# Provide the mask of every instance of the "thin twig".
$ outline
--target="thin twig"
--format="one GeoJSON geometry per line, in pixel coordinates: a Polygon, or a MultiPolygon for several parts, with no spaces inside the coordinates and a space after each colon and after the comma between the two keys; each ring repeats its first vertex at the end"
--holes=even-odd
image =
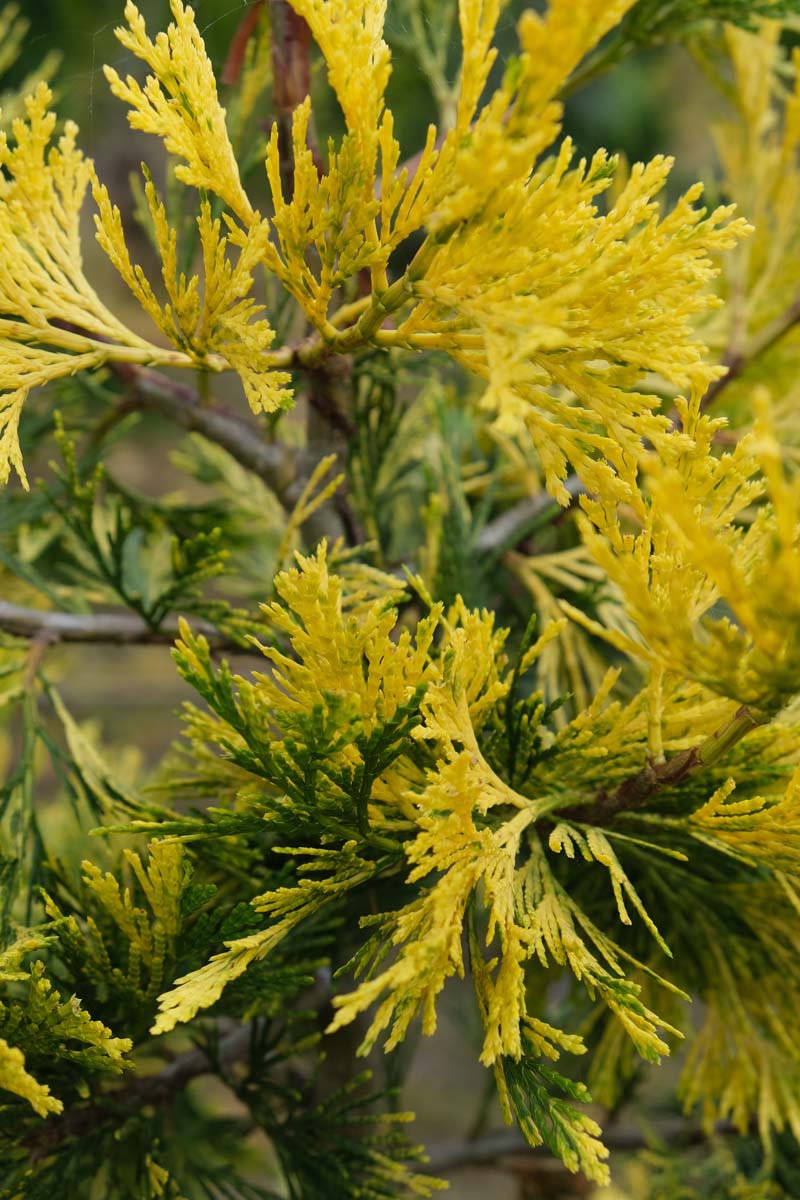
{"type": "Polygon", "coordinates": [[[159,1106],[167,1104],[177,1092],[182,1091],[194,1078],[230,1067],[247,1056],[253,1033],[252,1025],[243,1025],[236,1028],[221,1038],[213,1056],[200,1049],[194,1049],[179,1055],[159,1072],[141,1077],[104,1094],[88,1105],[71,1107],[62,1117],[50,1118],[35,1129],[24,1141],[34,1163],[50,1154],[66,1140],[87,1135],[110,1120],[127,1119],[131,1113],[148,1105],[159,1106]]]}
{"type": "MultiPolygon", "coordinates": [[[[463,1169],[489,1165],[510,1157],[531,1156],[547,1160],[551,1157],[543,1147],[532,1148],[517,1130],[499,1130],[476,1139],[454,1141],[430,1148],[428,1160],[421,1169],[426,1173],[444,1176],[463,1169]]],[[[709,1134],[702,1128],[677,1119],[663,1122],[647,1134],[635,1127],[611,1126],[603,1135],[603,1141],[610,1151],[629,1153],[647,1148],[656,1142],[676,1146],[702,1145],[709,1140],[709,1134]]],[[[730,1136],[740,1132],[730,1123],[724,1122],[715,1127],[714,1136],[730,1136]]]]}
{"type": "Polygon", "coordinates": [[[701,402],[701,409],[705,411],[716,401],[722,391],[739,378],[751,366],[777,345],[800,321],[800,296],[778,317],[766,328],[748,354],[732,352],[722,362],[727,368],[727,373],[709,386],[701,402]]]}
{"type": "MultiPolygon", "coordinates": [[[[0,600],[0,630],[15,637],[30,639],[46,644],[62,642],[69,643],[97,643],[115,645],[173,644],[178,635],[178,623],[176,618],[167,618],[156,631],[137,615],[126,612],[80,614],[32,609],[0,600]]],[[[204,636],[212,649],[241,654],[249,653],[248,648],[219,631],[215,626],[204,620],[192,618],[192,629],[204,636]]]]}
{"type": "Polygon", "coordinates": [[[156,412],[187,430],[198,433],[228,451],[235,460],[258,476],[273,492],[286,510],[290,511],[294,501],[293,490],[296,472],[296,455],[289,446],[265,441],[262,431],[245,419],[217,405],[204,406],[193,389],[148,368],[129,367],[123,364],[116,367],[117,374],[128,383],[130,393],[126,405],[129,410],[148,410],[156,412]]]}
{"type": "Polygon", "coordinates": [[[248,44],[255,33],[257,29],[264,0],[255,0],[254,4],[243,17],[232,39],[221,75],[220,81],[227,86],[237,86],[240,81],[248,44]]]}
{"type": "MultiPolygon", "coordinates": [[[[311,73],[311,33],[307,22],[284,0],[270,0],[271,45],[273,76],[273,102],[276,114],[281,181],[285,197],[292,196],[294,189],[294,163],[292,145],[293,113],[310,93],[311,73]]],[[[310,122],[306,141],[320,178],[326,171],[310,122]]]]}

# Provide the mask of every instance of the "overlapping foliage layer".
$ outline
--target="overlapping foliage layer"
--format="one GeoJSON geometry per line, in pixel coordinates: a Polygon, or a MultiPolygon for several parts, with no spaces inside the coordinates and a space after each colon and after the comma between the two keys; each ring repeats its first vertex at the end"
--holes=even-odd
{"type": "MultiPolygon", "coordinates": [[[[158,137],[168,153],[167,180],[146,169],[135,207],[150,244],[146,255],[68,122],[60,129],[45,81],[14,98],[0,150],[0,478],[9,485],[0,512],[0,702],[10,713],[7,781],[0,793],[0,1150],[0,1197],[37,1199],[58,1186],[76,1196],[276,1196],[241,1150],[254,1130],[272,1142],[282,1194],[305,1198],[428,1195],[438,1186],[396,1128],[403,1115],[371,1106],[363,1077],[326,1079],[319,1038],[356,1028],[358,1053],[398,1049],[418,1022],[432,1035],[446,981],[462,978],[480,1023],[479,1061],[493,1072],[502,1117],[602,1188],[611,1182],[599,1117],[635,1096],[643,1071],[685,1042],[679,1097],[706,1129],[731,1121],[742,1137],[700,1171],[704,1194],[790,1195],[800,1127],[800,1053],[792,1030],[800,983],[800,492],[796,464],[800,291],[800,75],[786,48],[796,4],[558,0],[520,17],[516,58],[496,61],[501,0],[398,0],[391,10],[440,111],[415,159],[405,161],[388,98],[392,67],[385,0],[292,0],[248,15],[225,66],[228,112],[192,9],[174,0],[170,28],[154,36],[132,2],[117,33],[132,72],[105,71],[135,130],[158,137]],[[719,140],[724,205],[706,208],[699,184],[667,204],[671,160],[628,165],[601,150],[585,161],[562,132],[564,96],[640,48],[688,38],[732,105],[719,140]],[[203,704],[186,705],[184,739],[144,791],[124,754],[115,764],[65,706],[46,647],[53,638],[169,642],[181,617],[174,661],[203,704]],[[195,432],[173,458],[192,490],[151,499],[116,477],[112,450],[142,412],[153,410],[195,432]],[[139,309],[101,300],[83,263],[90,192],[98,243],[139,309]],[[316,44],[342,129],[322,153],[316,141],[309,40],[316,44]],[[216,1073],[240,1100],[235,1117],[210,1114],[187,1084],[216,1073]],[[236,374],[255,420],[229,413],[211,395],[211,377],[236,374]],[[36,805],[56,778],[76,827],[36,805]],[[28,493],[31,465],[52,441],[62,460],[28,493]],[[257,654],[235,674],[218,651],[257,654]],[[196,395],[162,368],[196,372],[196,395]],[[198,1044],[170,1062],[183,1030],[198,1044]]],[[[649,1159],[658,1196],[688,1195],[669,1161],[649,1159]]],[[[4,17],[10,57],[23,34],[14,9],[4,17]]],[[[626,1195],[649,1195],[633,1167],[626,1195]]]]}

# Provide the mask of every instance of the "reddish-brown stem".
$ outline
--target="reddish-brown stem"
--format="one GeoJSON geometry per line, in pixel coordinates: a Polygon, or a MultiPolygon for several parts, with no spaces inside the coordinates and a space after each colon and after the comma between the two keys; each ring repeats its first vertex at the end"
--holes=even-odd
{"type": "MultiPolygon", "coordinates": [[[[290,197],[293,191],[294,164],[292,150],[292,114],[309,94],[311,78],[311,33],[306,21],[284,0],[270,0],[271,41],[273,76],[273,100],[278,128],[281,179],[284,195],[290,197]]],[[[309,145],[319,176],[324,175],[324,164],[309,125],[309,145]]]]}
{"type": "Polygon", "coordinates": [[[239,25],[233,37],[221,75],[221,82],[228,86],[236,86],[240,80],[248,44],[257,28],[264,0],[257,0],[248,10],[239,25]]]}

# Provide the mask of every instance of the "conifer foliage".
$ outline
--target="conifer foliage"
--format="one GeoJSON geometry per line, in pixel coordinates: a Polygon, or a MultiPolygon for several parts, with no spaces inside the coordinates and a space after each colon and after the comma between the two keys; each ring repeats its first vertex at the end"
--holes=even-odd
{"type": "MultiPolygon", "coordinates": [[[[800,487],[796,412],[800,353],[800,58],[790,50],[800,5],[789,1],[550,0],[519,17],[517,54],[498,61],[502,0],[279,0],[247,9],[222,70],[215,70],[192,8],[171,0],[172,22],[160,32],[128,1],[116,33],[124,57],[105,76],[132,126],[157,148],[129,204],[81,151],[77,126],[58,121],[54,59],[3,102],[0,160],[0,847],[0,1199],[425,1197],[446,1186],[405,1133],[396,1092],[413,1038],[436,1033],[445,987],[475,1019],[475,1056],[491,1076],[497,1116],[601,1195],[796,1197],[800,1183],[800,1051],[794,1030],[800,983],[800,487]],[[683,42],[719,84],[729,117],[718,131],[721,205],[706,205],[700,183],[674,195],[667,157],[630,165],[601,149],[582,159],[563,132],[564,98],[635,52],[683,42]],[[191,691],[175,747],[149,772],[141,770],[132,716],[125,747],[71,710],[93,642],[106,645],[103,669],[114,673],[115,644],[159,644],[191,691]],[[606,1118],[636,1110],[649,1067],[678,1054],[679,1144],[717,1138],[699,1166],[659,1138],[638,1158],[609,1157],[606,1118]],[[173,423],[184,432],[169,466],[181,489],[144,491],[125,481],[118,450],[173,423]],[[390,104],[394,49],[413,59],[433,109],[423,145],[403,146],[390,104]],[[97,291],[102,254],[119,277],[119,290],[97,291]],[[212,1104],[196,1081],[211,1076],[226,1100],[212,1104]],[[317,125],[339,128],[321,147],[317,125]]],[[[0,68],[13,65],[26,25],[13,4],[0,17],[0,68]]]]}

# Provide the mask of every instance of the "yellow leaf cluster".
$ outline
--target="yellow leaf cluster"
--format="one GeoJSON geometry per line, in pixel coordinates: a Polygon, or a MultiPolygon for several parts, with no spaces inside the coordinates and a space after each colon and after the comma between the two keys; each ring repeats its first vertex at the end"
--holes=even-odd
{"type": "MultiPolygon", "coordinates": [[[[701,189],[693,188],[665,218],[656,202],[671,164],[663,158],[637,167],[606,212],[598,206],[615,170],[605,154],[573,167],[571,144],[530,169],[558,136],[560,113],[557,92],[578,62],[631,5],[583,5],[577,21],[569,5],[554,3],[544,19],[529,14],[520,25],[523,56],[478,112],[495,54],[492,43],[500,5],[466,0],[459,5],[463,58],[456,122],[439,146],[432,128],[413,179],[398,169],[399,148],[384,98],[391,62],[383,36],[384,2],[344,4],[297,0],[295,10],[307,20],[322,51],[348,128],[340,147],[332,147],[322,177],[308,139],[310,102],[302,103],[293,115],[293,195],[284,196],[277,126],[273,130],[266,159],[278,246],[261,237],[262,258],[301,305],[331,348],[347,350],[365,341],[446,349],[488,382],[485,404],[503,426],[533,437],[552,494],[565,501],[562,481],[571,467],[588,483],[622,499],[631,492],[642,436],[657,447],[668,431],[667,419],[655,414],[659,399],[636,388],[647,375],[659,375],[673,387],[701,393],[715,375],[692,323],[716,301],[706,286],[716,271],[715,259],[747,230],[726,208],[708,216],[696,206],[701,189]],[[373,294],[354,323],[340,330],[330,319],[330,303],[338,288],[364,268],[372,273],[373,294]],[[394,248],[423,227],[429,236],[405,274],[390,286],[385,273],[394,248]],[[410,309],[393,331],[381,328],[390,313],[410,309]]],[[[111,74],[112,88],[132,106],[134,123],[164,137],[168,148],[184,159],[185,180],[216,191],[246,228],[259,223],[229,166],[204,162],[197,119],[198,97],[204,94],[216,145],[229,147],[210,69],[190,10],[177,3],[170,32],[150,42],[136,8],[126,9],[131,30],[120,36],[155,71],[144,90],[111,74]],[[167,103],[183,78],[183,107],[167,103]]]]}
{"type": "MultiPolygon", "coordinates": [[[[346,706],[367,731],[393,718],[397,709],[427,677],[430,670],[427,660],[438,618],[438,611],[418,624],[414,639],[406,629],[394,640],[391,635],[396,623],[396,613],[382,597],[358,613],[358,591],[345,595],[341,579],[329,571],[323,542],[315,557],[297,556],[299,567],[277,576],[275,587],[279,599],[263,609],[270,626],[288,636],[293,654],[266,645],[260,648],[271,665],[270,673],[256,674],[256,682],[244,690],[249,702],[269,712],[325,705],[327,693],[333,695],[346,706]]],[[[342,746],[343,756],[355,754],[354,747],[342,746]]]]}
{"type": "Polygon", "coordinates": [[[146,863],[136,852],[126,849],[122,860],[132,873],[149,907],[135,903],[131,887],[121,886],[119,879],[88,861],[83,861],[83,885],[97,914],[87,916],[84,930],[74,916],[65,916],[50,896],[44,896],[48,916],[60,921],[62,941],[84,958],[88,957],[98,975],[107,971],[116,984],[145,1004],[153,999],[163,986],[182,924],[181,902],[188,879],[184,848],[179,843],[157,842],[151,845],[146,863]],[[109,925],[121,936],[127,948],[126,970],[111,966],[113,938],[109,936],[109,925]]]}
{"type": "Polygon", "coordinates": [[[0,1087],[24,1098],[41,1118],[64,1110],[63,1102],[51,1095],[49,1086],[39,1082],[26,1070],[26,1052],[35,1053],[41,1059],[83,1061],[88,1070],[101,1070],[119,1074],[131,1065],[126,1057],[132,1046],[130,1039],[117,1037],[100,1021],[92,1019],[75,994],[64,1000],[46,975],[43,961],[37,959],[25,970],[19,970],[22,957],[45,944],[49,939],[24,934],[0,955],[0,979],[24,982],[28,988],[23,1000],[6,993],[0,1001],[0,1017],[5,1028],[21,1046],[14,1045],[0,1037],[0,1087]]]}
{"type": "Polygon", "coordinates": [[[245,231],[231,225],[227,237],[223,232],[220,218],[212,219],[210,203],[203,199],[197,220],[203,264],[202,295],[199,276],[186,277],[177,267],[177,234],[169,225],[164,204],[160,201],[151,180],[146,181],[145,194],[162,266],[162,278],[168,301],[163,307],[140,266],[131,263],[118,208],[112,204],[106,188],[95,180],[94,193],[99,212],[96,218],[97,240],[138,302],[166,337],[198,368],[213,371],[232,369],[238,372],[252,410],[269,412],[286,405],[290,396],[284,389],[290,378],[287,373],[276,370],[269,352],[275,334],[266,320],[252,320],[262,309],[251,297],[254,269],[267,252],[269,233],[267,224],[258,221],[245,231]],[[232,264],[228,252],[229,242],[238,247],[238,256],[232,264]]]}
{"type": "Polygon", "coordinates": [[[701,190],[694,187],[663,220],[657,198],[672,164],[663,158],[637,167],[605,213],[597,200],[609,188],[615,167],[601,151],[590,164],[575,165],[568,139],[557,154],[530,168],[557,137],[560,107],[553,97],[576,63],[630,5],[583,5],[577,20],[571,5],[554,4],[545,20],[529,14],[521,24],[522,57],[470,126],[493,59],[491,41],[498,5],[462,4],[460,8],[465,61],[458,123],[437,154],[426,151],[413,182],[422,194],[415,206],[429,231],[429,241],[406,275],[404,296],[396,284],[381,304],[412,306],[395,331],[375,334],[382,343],[443,348],[488,381],[485,404],[502,426],[533,437],[551,492],[567,503],[562,482],[571,466],[592,489],[623,498],[631,492],[642,435],[658,446],[670,428],[667,419],[655,414],[659,398],[636,389],[647,374],[658,375],[677,388],[702,392],[715,376],[693,324],[715,302],[706,285],[716,272],[715,257],[746,233],[745,221],[730,222],[730,208],[708,215],[696,206],[701,190]],[[595,461],[605,457],[614,470],[595,461]]]}
{"type": "MultiPolygon", "coordinates": [[[[26,1070],[24,1053],[19,1047],[10,1045],[4,1038],[0,1037],[0,1088],[25,1099],[40,1117],[63,1111],[63,1103],[51,1095],[49,1086],[40,1083],[26,1070]]],[[[33,951],[40,950],[50,939],[30,932],[20,931],[15,941],[0,952],[0,981],[26,981],[30,975],[21,965],[26,956],[33,951]]]]}
{"type": "MultiPolygon", "coordinates": [[[[585,546],[581,545],[564,550],[528,556],[510,550],[504,557],[504,562],[530,592],[542,627],[561,618],[562,614],[557,595],[563,590],[579,594],[589,587],[602,589],[596,606],[597,618],[605,628],[615,630],[629,637],[636,638],[635,626],[626,612],[620,595],[610,584],[604,571],[585,546]]],[[[608,666],[588,635],[576,622],[568,622],[543,651],[538,663],[538,679],[546,700],[552,703],[569,693],[577,711],[585,709],[602,685],[608,666]]],[[[555,725],[561,729],[567,722],[567,714],[560,708],[554,714],[555,725]]]]}
{"type": "MultiPolygon", "coordinates": [[[[547,1115],[558,1128],[558,1151],[564,1163],[573,1172],[583,1171],[586,1177],[604,1186],[609,1183],[610,1176],[606,1162],[608,1151],[600,1140],[601,1130],[596,1121],[587,1114],[555,1103],[547,1115]]],[[[524,1019],[522,1040],[526,1051],[557,1062],[563,1051],[573,1054],[584,1054],[587,1048],[580,1037],[568,1034],[530,1015],[524,1019]]],[[[489,1017],[493,986],[491,977],[492,963],[488,964],[483,959],[474,928],[470,928],[469,944],[471,965],[481,1017],[485,1024],[489,1017]]],[[[501,1058],[492,1065],[502,1114],[507,1124],[513,1123],[513,1109],[506,1064],[501,1058]]],[[[544,1144],[545,1134],[531,1111],[519,1114],[521,1128],[528,1143],[534,1147],[544,1144]]],[[[582,1099],[588,1099],[588,1093],[582,1092],[582,1099]]]]}
{"type": "MultiPolygon", "coordinates": [[[[253,408],[271,410],[285,403],[290,347],[271,349],[273,333],[250,296],[254,268],[263,264],[292,294],[318,332],[319,342],[303,351],[309,360],[371,344],[445,350],[486,382],[484,405],[500,429],[533,441],[549,491],[566,503],[565,477],[574,469],[589,488],[618,500],[631,500],[643,437],[659,451],[670,430],[651,380],[699,395],[719,372],[709,365],[695,321],[717,302],[709,287],[720,252],[733,247],[748,229],[727,207],[708,214],[698,204],[701,189],[694,187],[664,216],[659,200],[671,163],[663,158],[636,165],[613,199],[604,202],[616,167],[604,152],[576,164],[570,140],[544,158],[560,132],[559,90],[577,64],[630,7],[630,1],[583,3],[577,16],[564,0],[554,0],[544,17],[528,14],[520,24],[521,55],[486,102],[499,0],[459,0],[462,64],[453,126],[439,140],[432,126],[415,172],[399,167],[400,149],[384,96],[392,64],[383,34],[386,0],[293,0],[321,48],[348,129],[323,168],[309,143],[310,100],[295,109],[292,132],[293,192],[285,196],[277,125],[273,128],[265,163],[274,209],[272,221],[256,212],[243,188],[211,65],[190,7],[172,0],[173,23],[151,40],[141,12],[129,1],[118,37],[151,70],[144,84],[106,68],[112,91],[129,105],[131,125],[162,138],[182,182],[219,198],[228,210],[218,219],[202,197],[198,217],[205,279],[181,277],[176,268],[176,235],[151,184],[145,191],[168,299],[163,305],[126,248],[120,216],[102,185],[95,182],[99,240],[136,298],[176,350],[158,350],[122,329],[92,301],[93,325],[66,315],[82,332],[6,329],[19,365],[2,408],[2,462],[20,465],[15,432],[27,388],[100,361],[166,362],[208,370],[236,369],[253,408]],[[341,289],[364,269],[371,273],[372,294],[333,313],[330,306],[341,289]],[[422,230],[425,239],[407,269],[391,284],[387,272],[394,250],[422,230]],[[83,330],[108,343],[102,352],[83,330]]],[[[64,151],[74,184],[69,220],[75,221],[89,166],[77,158],[71,126],[64,151]]],[[[19,160],[17,191],[54,168],[30,156],[19,160]]],[[[16,274],[27,253],[21,231],[0,229],[16,274]]],[[[73,237],[68,250],[68,277],[76,279],[81,252],[73,237]]],[[[60,240],[51,225],[39,235],[44,248],[60,240]]],[[[37,100],[35,122],[49,121],[37,100]]]]}
{"type": "Polygon", "coordinates": [[[714,271],[711,255],[733,245],[744,229],[743,223],[728,224],[729,210],[719,210],[707,217],[694,206],[700,190],[692,189],[669,216],[661,219],[657,199],[671,164],[662,159],[636,169],[611,210],[603,215],[593,202],[610,184],[609,161],[600,153],[591,164],[572,165],[572,147],[565,141],[557,157],[547,160],[529,177],[523,177],[490,194],[479,220],[461,225],[442,246],[416,290],[421,301],[398,329],[397,340],[434,328],[437,343],[487,379],[484,404],[504,429],[532,436],[550,490],[563,504],[570,501],[562,482],[572,467],[592,491],[629,500],[644,435],[659,449],[669,432],[669,419],[657,413],[659,398],[636,388],[650,371],[679,388],[702,393],[717,372],[704,361],[704,349],[692,321],[715,302],[705,286],[714,271]]]}
{"type": "Polygon", "coordinates": [[[323,880],[305,879],[295,888],[286,887],[258,898],[253,903],[276,920],[264,931],[226,942],[224,950],[213,956],[206,965],[176,980],[172,988],[159,997],[160,1012],[152,1028],[154,1034],[167,1032],[179,1024],[190,1020],[201,1010],[214,1004],[228,984],[241,976],[252,964],[265,958],[304,919],[310,916],[331,899],[369,881],[376,873],[375,866],[359,857],[354,846],[347,844],[340,849],[332,850],[305,848],[303,852],[310,857],[312,871],[319,864],[330,867],[330,875],[323,880]]]}
{"type": "Polygon", "coordinates": [[[709,1129],[719,1120],[731,1120],[742,1133],[754,1118],[763,1143],[769,1148],[773,1131],[789,1128],[796,1139],[800,1134],[800,1059],[793,1034],[797,980],[797,895],[790,886],[787,894],[773,883],[756,910],[753,897],[740,888],[735,899],[749,936],[736,943],[735,954],[725,954],[714,927],[701,920],[698,935],[703,936],[710,961],[706,966],[713,981],[703,992],[705,1010],[700,1028],[692,1039],[681,1079],[681,1095],[687,1111],[699,1104],[704,1125],[709,1129]],[[773,965],[768,971],[758,967],[766,960],[773,965]]]}
{"type": "MultiPolygon", "coordinates": [[[[289,641],[291,652],[264,645],[271,671],[236,681],[240,709],[271,753],[281,753],[280,731],[305,714],[317,713],[315,728],[337,730],[316,785],[346,806],[349,799],[331,781],[363,770],[362,744],[417,694],[420,718],[410,735],[427,754],[427,768],[407,754],[395,759],[376,777],[367,800],[369,826],[363,839],[335,848],[291,848],[306,861],[298,883],[258,897],[253,904],[272,919],[265,931],[237,940],[162,996],[156,1031],[165,1031],[216,1001],[226,984],[277,947],[296,925],[324,905],[386,870],[391,860],[373,856],[398,849],[401,835],[412,899],[396,911],[376,919],[380,929],[369,952],[374,967],[350,994],[336,997],[335,1029],[377,1004],[361,1050],[366,1052],[386,1029],[388,1049],[400,1042],[418,1013],[426,1033],[436,1028],[436,999],[449,976],[464,973],[463,942],[469,909],[479,902],[486,948],[481,990],[485,1032],[482,1060],[488,1065],[519,1058],[527,1041],[539,1044],[526,997],[526,975],[531,963],[566,965],[617,1017],[639,1053],[652,1060],[669,1050],[658,1029],[678,1033],[637,1000],[638,987],[625,977],[623,950],[590,920],[558,880],[535,824],[571,799],[555,781],[572,755],[585,758],[588,778],[576,785],[593,788],[593,771],[608,779],[608,764],[591,757],[601,726],[605,746],[620,746],[620,772],[630,761],[631,728],[620,705],[607,707],[607,695],[617,675],[610,674],[590,707],[556,736],[565,760],[532,774],[525,795],[514,790],[493,768],[484,754],[484,732],[512,685],[502,648],[507,632],[495,629],[492,614],[468,609],[460,599],[446,615],[436,609],[418,624],[414,640],[407,629],[396,632],[397,612],[390,607],[393,579],[384,582],[384,595],[362,605],[329,570],[323,545],[313,558],[298,557],[298,569],[282,573],[275,582],[278,599],[265,609],[270,626],[289,641]]],[[[630,903],[662,949],[669,953],[607,838],[597,830],[564,822],[554,827],[549,848],[553,856],[578,851],[607,870],[622,924],[631,924],[625,903],[630,903]]],[[[178,652],[189,671],[204,672],[208,648],[186,630],[178,652]]],[[[556,623],[527,651],[520,667],[530,669],[560,630],[556,623]]],[[[646,721],[639,718],[640,738],[646,736],[646,721]]]]}
{"type": "Polygon", "coordinates": [[[526,11],[520,22],[520,40],[525,51],[536,65],[525,90],[526,108],[534,113],[540,111],[547,105],[551,104],[568,76],[609,31],[616,26],[634,5],[637,0],[591,0],[578,6],[567,0],[553,0],[544,17],[531,10],[526,11]]]}
{"type": "Polygon", "coordinates": [[[5,482],[12,465],[25,481],[16,431],[22,404],[29,389],[108,361],[163,361],[167,356],[123,325],[103,304],[83,274],[79,219],[91,168],[76,146],[77,127],[69,122],[55,146],[50,145],[56,122],[55,114],[47,110],[53,96],[43,82],[25,102],[26,119],[19,118],[12,123],[13,145],[0,136],[0,163],[4,173],[0,183],[0,242],[4,249],[0,271],[0,372],[3,376],[0,397],[0,482],[5,482]]]}
{"type": "Polygon", "coordinates": [[[383,31],[387,0],[294,0],[292,6],[297,14],[306,20],[325,60],[329,79],[342,109],[349,130],[359,135],[365,143],[375,142],[384,104],[383,100],[391,69],[389,48],[383,39],[383,31]]]}
{"type": "Polygon", "coordinates": [[[17,431],[23,403],[30,389],[109,361],[238,371],[252,408],[270,411],[287,403],[287,374],[278,369],[269,351],[274,335],[251,296],[254,268],[275,258],[268,225],[257,217],[245,199],[220,107],[208,107],[217,90],[191,11],[175,4],[176,24],[153,44],[146,38],[143,21],[132,4],[126,10],[132,28],[119,36],[178,90],[167,97],[155,75],[143,89],[115,78],[114,89],[135,107],[131,118],[167,138],[174,152],[188,159],[180,171],[185,182],[218,192],[243,224],[212,219],[209,202],[202,202],[198,218],[205,281],[178,273],[176,236],[151,183],[146,190],[168,302],[162,306],[140,268],[130,262],[119,212],[76,145],[77,127],[69,121],[53,146],[56,116],[48,109],[53,97],[43,82],[25,99],[24,114],[11,122],[11,143],[2,135],[0,158],[5,174],[0,187],[0,240],[4,249],[0,281],[0,368],[4,380],[0,403],[0,482],[6,482],[12,466],[25,482],[17,431]],[[176,349],[163,348],[134,333],[105,306],[84,274],[79,217],[90,181],[98,205],[97,238],[137,300],[176,349]],[[178,116],[174,101],[179,93],[187,102],[178,116]]]}
{"type": "Polygon", "coordinates": [[[651,494],[641,501],[640,532],[625,532],[615,509],[596,500],[582,501],[589,518],[583,525],[585,541],[622,595],[639,632],[637,641],[618,631],[606,631],[568,605],[569,614],[626,653],[683,678],[696,680],[716,693],[747,706],[757,720],[765,720],[781,710],[797,692],[800,559],[798,544],[800,492],[797,479],[786,476],[771,426],[768,396],[763,392],[756,402],[761,414],[756,430],[731,452],[716,457],[708,452],[718,423],[702,416],[696,420],[694,444],[688,453],[677,453],[673,465],[651,460],[651,494]]]}
{"type": "Polygon", "coordinates": [[[0,1037],[0,1088],[13,1093],[28,1101],[35,1112],[41,1117],[45,1117],[51,1113],[60,1113],[63,1109],[63,1103],[51,1095],[49,1087],[38,1082],[25,1068],[25,1056],[21,1050],[8,1044],[4,1039],[0,1037]]]}
{"type": "Polygon", "coordinates": [[[703,324],[703,333],[714,352],[737,369],[749,361],[754,367],[729,383],[718,405],[736,428],[748,428],[754,419],[753,381],[766,382],[773,394],[775,424],[786,454],[797,455],[796,409],[800,339],[797,332],[797,298],[800,287],[800,171],[797,164],[800,141],[800,58],[795,51],[786,56],[779,21],[761,21],[757,33],[726,26],[723,50],[728,61],[721,68],[732,73],[733,85],[727,92],[733,114],[712,130],[723,171],[722,188],[754,224],[754,234],[723,259],[718,291],[727,303],[703,324]]]}
{"type": "Polygon", "coordinates": [[[731,302],[724,315],[731,334],[743,339],[739,351],[747,352],[747,339],[761,332],[796,299],[798,283],[797,252],[800,241],[800,225],[797,214],[800,187],[797,154],[800,143],[800,82],[797,55],[787,62],[780,45],[781,23],[774,21],[763,22],[758,33],[727,27],[724,36],[736,83],[731,96],[736,107],[735,117],[715,127],[715,142],[723,168],[725,189],[754,224],[754,233],[725,263],[724,278],[731,291],[731,302]]]}
{"type": "Polygon", "coordinates": [[[118,27],[116,35],[123,46],[147,64],[151,71],[143,87],[130,74],[124,81],[113,68],[106,66],[105,73],[113,93],[130,106],[129,121],[131,126],[162,138],[168,151],[183,162],[176,168],[176,176],[189,186],[218,195],[247,228],[256,217],[241,183],[237,162],[226,127],[225,112],[218,99],[215,75],[196,24],[192,8],[178,0],[171,0],[172,24],[152,41],[147,34],[145,19],[130,0],[123,10],[128,27],[118,27]]]}
{"type": "Polygon", "coordinates": [[[730,779],[713,793],[709,800],[691,815],[689,827],[694,835],[717,846],[721,845],[727,853],[773,870],[795,875],[800,874],[800,769],[795,769],[783,794],[778,796],[748,796],[740,800],[731,799],[736,787],[735,781],[730,779]]]}

